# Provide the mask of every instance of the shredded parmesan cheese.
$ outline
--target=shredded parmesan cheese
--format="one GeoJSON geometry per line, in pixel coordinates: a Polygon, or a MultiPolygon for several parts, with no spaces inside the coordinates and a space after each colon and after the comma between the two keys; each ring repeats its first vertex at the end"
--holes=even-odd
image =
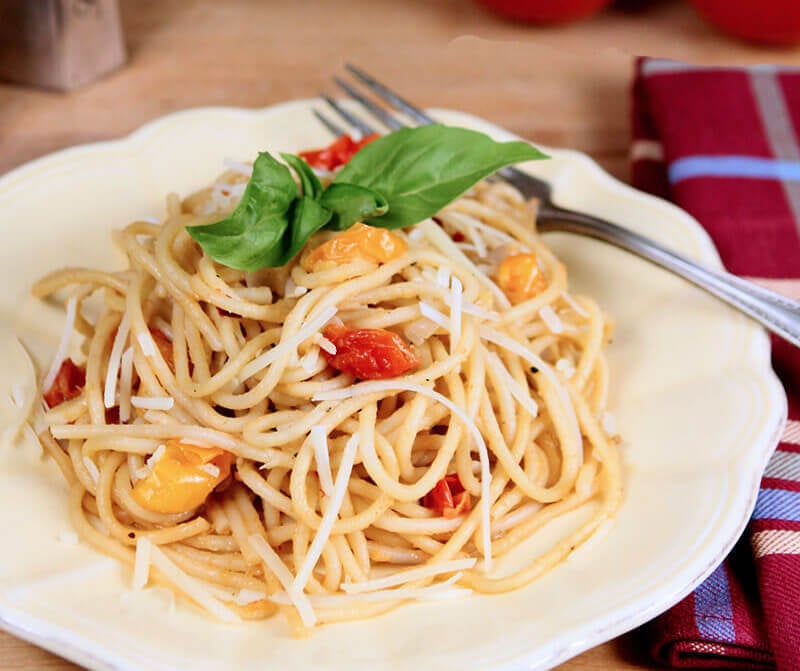
{"type": "Polygon", "coordinates": [[[194,601],[219,619],[225,622],[238,622],[241,620],[236,613],[225,606],[218,600],[203,586],[201,582],[185,573],[175,564],[156,546],[151,544],[151,563],[162,572],[167,579],[194,601]]]}
{"type": "Polygon", "coordinates": [[[334,489],[334,485],[330,463],[330,457],[326,432],[324,427],[320,425],[313,425],[310,430],[310,438],[314,452],[321,489],[326,496],[330,496],[334,489]]]}
{"type": "Polygon", "coordinates": [[[463,289],[463,285],[458,277],[454,276],[451,279],[450,304],[450,350],[451,354],[455,353],[461,337],[462,317],[463,289]]]}
{"type": "Polygon", "coordinates": [[[137,334],[137,339],[142,352],[147,357],[155,356],[156,352],[155,344],[149,331],[145,331],[137,334]]]}
{"type": "Polygon", "coordinates": [[[243,380],[251,377],[256,373],[262,370],[288,352],[295,351],[299,345],[318,331],[335,315],[337,308],[332,305],[324,309],[315,317],[307,321],[304,326],[291,336],[283,340],[271,349],[255,358],[241,370],[240,376],[243,380]]]}
{"type": "Polygon", "coordinates": [[[293,588],[297,591],[303,591],[330,535],[332,529],[342,505],[359,445],[359,434],[353,434],[347,442],[343,453],[330,499],[315,536],[293,582],[293,588]]]}
{"type": "Polygon", "coordinates": [[[174,406],[174,398],[170,397],[153,397],[135,396],[135,395],[130,398],[131,405],[137,408],[149,410],[157,410],[166,411],[172,409],[174,406]]]}
{"type": "Polygon", "coordinates": [[[563,323],[550,305],[544,305],[539,311],[539,315],[545,324],[552,333],[557,334],[563,333],[564,329],[563,323]]]}
{"type": "MultiPolygon", "coordinates": [[[[417,600],[422,601],[460,598],[473,594],[471,589],[451,586],[461,577],[462,573],[458,573],[442,583],[419,588],[399,588],[352,594],[317,594],[308,596],[310,603],[314,606],[322,608],[337,608],[350,606],[354,602],[377,602],[407,600],[417,600]]],[[[288,605],[292,603],[291,596],[285,593],[277,593],[267,598],[276,603],[282,605],[288,605]]]]}
{"type": "Polygon", "coordinates": [[[424,236],[423,231],[417,227],[413,227],[407,234],[408,238],[413,241],[420,241],[424,236]]]}
{"type": "Polygon", "coordinates": [[[117,380],[121,365],[121,358],[124,347],[128,338],[130,328],[129,323],[129,318],[126,311],[122,318],[116,333],[109,358],[104,388],[104,404],[105,408],[110,408],[114,406],[116,401],[116,394],[117,380]]]}
{"type": "Polygon", "coordinates": [[[82,461],[90,476],[95,484],[99,481],[100,474],[97,465],[92,461],[90,457],[84,455],[82,461]]]}
{"type": "Polygon", "coordinates": [[[379,590],[417,580],[427,578],[446,573],[461,571],[473,568],[477,561],[475,558],[465,558],[434,564],[430,564],[406,570],[402,570],[385,577],[368,581],[356,583],[343,583],[342,589],[349,594],[353,594],[379,590]]]}
{"type": "Polygon", "coordinates": [[[500,315],[496,312],[492,311],[488,311],[468,301],[462,301],[461,308],[462,312],[476,317],[482,320],[496,322],[501,320],[500,315]]]}
{"type": "Polygon", "coordinates": [[[522,387],[512,376],[495,352],[491,352],[487,355],[496,362],[495,369],[504,377],[506,385],[511,394],[529,414],[533,420],[538,416],[538,405],[531,396],[529,390],[522,387]]]}
{"type": "Polygon", "coordinates": [[[560,372],[568,379],[572,378],[576,371],[574,364],[568,359],[564,358],[560,358],[555,365],[556,370],[560,372]]]}
{"type": "Polygon", "coordinates": [[[316,369],[319,362],[319,348],[311,348],[300,360],[300,366],[309,374],[313,373],[316,369]]]}
{"type": "Polygon", "coordinates": [[[159,330],[171,340],[172,340],[173,336],[173,332],[170,323],[160,316],[156,316],[153,320],[154,326],[159,330]]]}
{"type": "Polygon", "coordinates": [[[337,353],[337,349],[334,343],[320,333],[318,333],[314,338],[314,342],[323,350],[329,354],[334,355],[337,353]]]}
{"type": "Polygon", "coordinates": [[[481,466],[481,491],[482,547],[484,558],[484,569],[487,573],[491,568],[492,559],[491,548],[490,505],[489,499],[491,476],[487,445],[477,426],[463,409],[458,406],[451,400],[439,393],[424,386],[399,380],[376,381],[362,382],[347,388],[318,392],[313,396],[313,401],[338,400],[377,392],[390,391],[410,391],[428,396],[443,404],[461,420],[473,436],[478,449],[481,466]]]}
{"type": "Polygon", "coordinates": [[[128,347],[121,357],[121,363],[119,387],[119,417],[121,423],[126,423],[130,418],[131,412],[133,365],[134,352],[132,347],[128,347]]]}
{"type": "Polygon", "coordinates": [[[64,324],[56,353],[49,369],[42,383],[42,388],[46,391],[50,389],[60,369],[63,362],[66,358],[74,326],[77,313],[77,297],[73,296],[68,299],[66,306],[66,314],[64,324]]]}
{"type": "Polygon", "coordinates": [[[449,330],[451,323],[449,319],[441,312],[427,303],[420,301],[419,304],[420,313],[424,317],[438,326],[443,328],[449,330]]]}
{"type": "Polygon", "coordinates": [[[567,291],[561,291],[561,297],[576,313],[585,318],[589,318],[590,314],[583,308],[580,305],[567,291]]]}
{"type": "Polygon", "coordinates": [[[147,468],[151,470],[154,466],[162,457],[166,450],[166,444],[159,444],[155,452],[146,460],[146,464],[147,468]]]}
{"type": "Polygon", "coordinates": [[[436,331],[439,326],[427,318],[423,317],[412,322],[406,325],[403,330],[406,337],[411,343],[418,346],[424,343],[425,340],[436,331]]]}
{"type": "Polygon", "coordinates": [[[317,619],[308,597],[301,591],[297,591],[293,586],[293,576],[280,557],[261,535],[253,534],[248,537],[251,547],[262,560],[267,568],[273,573],[284,589],[291,605],[295,607],[301,619],[306,626],[311,627],[316,623],[317,619]]]}
{"type": "Polygon", "coordinates": [[[137,539],[132,584],[133,589],[138,590],[143,589],[146,585],[149,579],[149,572],[152,556],[152,542],[148,537],[141,536],[137,539]]]}
{"type": "Polygon", "coordinates": [[[491,291],[499,307],[507,309],[511,307],[510,302],[501,289],[488,277],[479,271],[471,261],[433,220],[429,219],[417,224],[424,232],[425,236],[431,244],[453,261],[468,269],[475,274],[476,278],[483,286],[491,291]]]}
{"type": "MultiPolygon", "coordinates": [[[[582,442],[579,424],[567,391],[549,365],[537,355],[517,341],[510,337],[486,326],[480,326],[480,337],[519,356],[546,376],[561,400],[567,414],[565,418],[574,445],[581,446],[582,442]]],[[[578,462],[582,464],[583,456],[583,450],[578,448],[577,453],[578,462]]]]}

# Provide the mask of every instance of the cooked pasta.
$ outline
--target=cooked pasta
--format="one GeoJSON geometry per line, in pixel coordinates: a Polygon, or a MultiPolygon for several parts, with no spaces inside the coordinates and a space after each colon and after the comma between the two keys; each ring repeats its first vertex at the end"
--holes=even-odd
{"type": "Polygon", "coordinates": [[[214,263],[185,231],[187,226],[214,222],[234,207],[248,177],[231,169],[212,186],[182,200],[171,194],[163,222],[134,221],[114,238],[128,262],[118,273],[69,267],[41,279],[32,290],[37,297],[58,296],[68,312],[61,346],[44,384],[47,427],[39,438],[70,484],[70,517],[81,539],[132,567],[134,587],[163,581],[221,620],[258,619],[283,611],[298,634],[318,623],[370,617],[407,601],[509,591],[525,585],[562,560],[616,512],[623,492],[615,437],[605,430],[609,375],[603,352],[611,326],[592,298],[569,294],[566,269],[536,235],[533,208],[510,186],[482,181],[431,219],[399,232],[356,226],[343,233],[318,232],[288,265],[246,273],[214,263]],[[501,560],[551,520],[582,508],[587,512],[557,543],[519,569],[505,570],[501,560]],[[382,375],[370,376],[368,367],[390,367],[382,375]]]}

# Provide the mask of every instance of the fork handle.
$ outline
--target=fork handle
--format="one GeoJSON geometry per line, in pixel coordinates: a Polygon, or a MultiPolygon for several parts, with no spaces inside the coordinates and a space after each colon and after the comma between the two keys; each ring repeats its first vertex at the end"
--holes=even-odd
{"type": "Polygon", "coordinates": [[[644,236],[597,217],[549,204],[540,208],[537,217],[537,229],[541,232],[558,231],[575,233],[597,239],[629,251],[687,280],[748,315],[769,330],[796,346],[800,347],[800,303],[724,271],[709,268],[644,236]]]}

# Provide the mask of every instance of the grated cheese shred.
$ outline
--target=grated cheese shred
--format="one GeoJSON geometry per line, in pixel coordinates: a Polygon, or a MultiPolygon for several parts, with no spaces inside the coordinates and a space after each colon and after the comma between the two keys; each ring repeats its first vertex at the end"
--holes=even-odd
{"type": "Polygon", "coordinates": [[[261,535],[253,534],[248,537],[251,547],[262,560],[267,568],[273,573],[284,589],[289,600],[289,604],[295,607],[305,626],[310,627],[316,623],[317,617],[307,596],[301,591],[296,590],[293,586],[293,576],[280,557],[261,535]]]}
{"type": "Polygon", "coordinates": [[[141,536],[137,539],[132,584],[133,589],[140,590],[145,587],[149,579],[149,573],[152,557],[152,541],[145,536],[141,536]]]}
{"type": "Polygon", "coordinates": [[[320,525],[314,538],[293,582],[293,588],[298,591],[302,591],[305,587],[329,537],[344,500],[359,444],[359,433],[351,435],[345,446],[328,505],[323,515],[320,525]]]}
{"type": "Polygon", "coordinates": [[[65,320],[56,353],[49,369],[42,383],[43,390],[49,390],[53,383],[63,363],[66,358],[77,314],[77,297],[73,296],[68,299],[66,306],[66,313],[65,320]]]}
{"type": "Polygon", "coordinates": [[[432,564],[428,564],[410,569],[398,571],[385,577],[357,583],[343,583],[342,589],[349,594],[353,594],[381,590],[398,585],[447,573],[451,573],[470,569],[474,567],[477,562],[476,558],[467,558],[432,564]]]}
{"type": "Polygon", "coordinates": [[[172,409],[174,406],[174,398],[168,396],[166,397],[153,397],[137,396],[135,395],[130,397],[131,406],[142,409],[166,411],[172,409]]]}
{"type": "Polygon", "coordinates": [[[240,375],[241,379],[247,379],[265,368],[288,352],[295,351],[300,344],[320,330],[337,312],[337,308],[333,306],[328,306],[317,315],[306,322],[304,326],[291,336],[280,342],[274,347],[260,355],[242,368],[240,375]]]}
{"type": "Polygon", "coordinates": [[[339,400],[377,392],[390,391],[410,391],[425,395],[443,404],[461,420],[473,436],[478,449],[481,467],[481,505],[482,549],[484,557],[484,569],[487,573],[491,568],[492,561],[491,546],[490,505],[489,501],[491,476],[487,445],[477,426],[463,409],[442,394],[421,385],[397,380],[384,380],[359,383],[348,388],[317,392],[313,397],[314,401],[339,400]]]}
{"type": "Polygon", "coordinates": [[[330,463],[330,458],[327,437],[325,428],[320,425],[313,425],[310,430],[310,438],[314,452],[321,489],[326,496],[330,496],[334,490],[334,485],[330,463]]]}

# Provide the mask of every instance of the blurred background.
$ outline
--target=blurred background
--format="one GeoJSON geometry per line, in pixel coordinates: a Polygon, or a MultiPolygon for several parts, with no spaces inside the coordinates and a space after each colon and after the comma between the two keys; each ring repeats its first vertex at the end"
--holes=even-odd
{"type": "Polygon", "coordinates": [[[800,51],[792,43],[800,37],[800,4],[794,0],[455,0],[119,0],[120,35],[115,37],[108,13],[118,5],[114,0],[0,0],[0,173],[37,156],[77,143],[116,137],[170,111],[200,105],[264,106],[288,99],[313,96],[327,87],[330,76],[347,60],[363,65],[423,105],[459,108],[484,117],[542,144],[573,147],[590,154],[613,174],[624,179],[628,176],[629,92],[633,61],[636,55],[654,55],[707,64],[800,63],[800,51]],[[102,69],[109,42],[124,40],[126,62],[117,70],[63,94],[6,82],[26,77],[25,61],[36,59],[52,72],[59,58],[102,69]],[[102,35],[74,37],[76,26],[89,21],[91,31],[102,25],[105,43],[99,56],[90,47],[103,41],[102,35]],[[698,7],[724,27],[724,31],[698,13],[698,7]],[[20,28],[22,6],[30,24],[20,28]],[[73,33],[72,42],[63,38],[66,28],[73,33]],[[751,32],[749,42],[734,33],[751,32]]]}

